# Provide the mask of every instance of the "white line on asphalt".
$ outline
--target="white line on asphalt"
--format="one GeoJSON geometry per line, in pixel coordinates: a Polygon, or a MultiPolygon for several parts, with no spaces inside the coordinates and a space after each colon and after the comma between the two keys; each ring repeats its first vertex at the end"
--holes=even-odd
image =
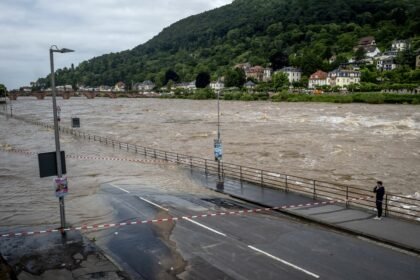
{"type": "Polygon", "coordinates": [[[202,227],[206,229],[222,236],[226,236],[226,234],[220,232],[213,229],[202,224],[190,219],[187,217],[181,217],[184,219],[190,222],[202,227]]]}
{"type": "Polygon", "coordinates": [[[138,198],[146,202],[159,208],[164,210],[165,211],[169,211],[169,209],[163,207],[157,204],[142,197],[138,196],[138,198]]]}
{"type": "Polygon", "coordinates": [[[130,192],[124,189],[113,184],[109,183],[110,186],[117,188],[127,193],[131,193],[130,192]]]}
{"type": "Polygon", "coordinates": [[[248,245],[249,248],[256,251],[261,253],[271,258],[289,266],[295,269],[303,272],[315,278],[320,278],[320,276],[313,273],[295,265],[288,262],[270,254],[259,249],[250,245],[248,245]]]}

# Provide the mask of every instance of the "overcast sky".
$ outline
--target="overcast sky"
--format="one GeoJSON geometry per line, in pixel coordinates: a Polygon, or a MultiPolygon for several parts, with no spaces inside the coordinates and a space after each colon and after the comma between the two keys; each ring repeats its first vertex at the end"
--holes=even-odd
{"type": "Polygon", "coordinates": [[[18,88],[47,75],[50,71],[49,58],[49,49],[51,45],[56,45],[60,48],[64,47],[74,49],[75,53],[55,54],[54,59],[56,69],[73,64],[77,66],[82,61],[108,53],[131,49],[138,45],[146,42],[161,31],[165,27],[183,18],[231,3],[233,0],[0,0],[0,84],[4,84],[8,90],[18,88]]]}

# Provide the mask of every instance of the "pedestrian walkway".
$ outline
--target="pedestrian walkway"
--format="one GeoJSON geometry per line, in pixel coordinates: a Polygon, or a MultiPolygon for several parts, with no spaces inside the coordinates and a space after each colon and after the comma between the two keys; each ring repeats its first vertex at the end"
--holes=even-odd
{"type": "Polygon", "coordinates": [[[289,205],[312,204],[309,206],[297,207],[279,210],[279,211],[326,226],[397,247],[406,250],[420,254],[420,222],[410,221],[395,217],[384,217],[380,220],[372,219],[377,215],[373,204],[371,210],[359,208],[347,207],[344,203],[322,204],[322,202],[328,200],[319,198],[315,199],[295,193],[258,186],[254,184],[242,183],[236,180],[225,179],[223,190],[217,190],[217,177],[213,176],[205,176],[194,172],[193,177],[200,180],[209,188],[222,192],[231,196],[267,207],[272,207],[289,205]],[[314,205],[317,201],[321,204],[314,205]]]}

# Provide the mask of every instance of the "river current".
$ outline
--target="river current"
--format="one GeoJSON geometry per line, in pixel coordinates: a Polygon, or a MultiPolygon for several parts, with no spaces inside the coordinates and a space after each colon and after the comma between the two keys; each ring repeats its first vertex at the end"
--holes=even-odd
{"type": "MultiPolygon", "coordinates": [[[[420,180],[418,176],[420,164],[420,106],[405,105],[334,104],[320,103],[285,103],[220,101],[220,125],[224,154],[223,161],[286,174],[358,186],[371,190],[377,180],[382,180],[388,191],[420,198],[420,180]]],[[[70,126],[71,117],[80,117],[81,130],[92,134],[110,137],[124,142],[211,159],[213,155],[213,141],[217,136],[217,100],[202,101],[157,99],[116,99],[100,98],[90,99],[73,97],[69,101],[58,98],[63,126],[70,126]]],[[[0,226],[13,226],[59,224],[58,202],[54,195],[51,178],[39,178],[37,157],[6,151],[11,148],[27,150],[36,153],[55,151],[53,130],[32,125],[0,114],[0,226]]],[[[97,198],[100,184],[107,182],[154,187],[169,191],[201,193],[209,192],[198,185],[173,166],[124,162],[67,159],[67,164],[70,194],[65,199],[68,222],[72,224],[111,222],[113,214],[110,209],[100,204],[97,198]]],[[[134,159],[135,155],[61,134],[61,147],[67,154],[89,156],[101,156],[134,159]]],[[[19,97],[17,101],[13,101],[13,114],[52,124],[52,99],[36,100],[32,97],[19,97]]]]}

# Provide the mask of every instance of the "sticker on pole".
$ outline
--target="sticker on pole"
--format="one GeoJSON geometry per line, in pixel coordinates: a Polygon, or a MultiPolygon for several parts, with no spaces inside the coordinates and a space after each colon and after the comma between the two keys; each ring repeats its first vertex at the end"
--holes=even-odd
{"type": "Polygon", "coordinates": [[[58,178],[58,177],[54,179],[55,196],[60,198],[66,196],[68,192],[68,186],[67,177],[58,178]]]}
{"type": "Polygon", "coordinates": [[[221,140],[219,139],[215,139],[214,142],[214,153],[215,159],[216,161],[220,161],[222,158],[223,151],[222,144],[221,140]]]}

